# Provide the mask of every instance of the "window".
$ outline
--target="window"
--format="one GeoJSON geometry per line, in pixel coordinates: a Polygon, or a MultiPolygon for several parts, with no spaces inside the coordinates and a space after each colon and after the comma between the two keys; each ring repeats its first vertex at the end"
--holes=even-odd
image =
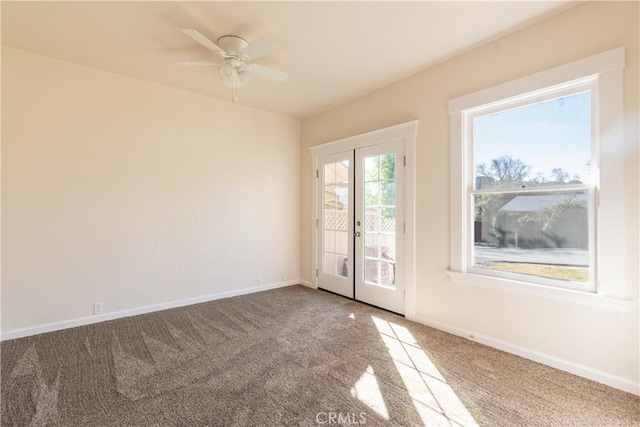
{"type": "Polygon", "coordinates": [[[595,236],[594,193],[597,184],[595,176],[596,167],[591,167],[597,155],[593,138],[595,122],[592,102],[596,89],[592,80],[538,95],[533,94],[525,99],[465,111],[470,158],[467,167],[467,197],[470,201],[470,218],[473,222],[469,239],[469,270],[478,273],[588,291],[595,290],[592,256],[595,236]]]}
{"type": "Polygon", "coordinates": [[[576,291],[582,291],[582,295],[624,297],[625,287],[618,256],[624,233],[621,225],[616,223],[623,209],[621,168],[622,162],[622,68],[624,64],[624,49],[620,48],[450,101],[452,144],[452,230],[451,278],[455,282],[484,285],[510,291],[549,295],[576,295],[576,291]],[[617,247],[617,252],[605,251],[617,247]]]}

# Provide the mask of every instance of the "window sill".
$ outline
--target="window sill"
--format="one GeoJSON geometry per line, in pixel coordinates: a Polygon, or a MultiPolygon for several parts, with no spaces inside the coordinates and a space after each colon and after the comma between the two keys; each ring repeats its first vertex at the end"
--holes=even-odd
{"type": "Polygon", "coordinates": [[[513,280],[493,277],[476,274],[448,271],[451,282],[458,284],[465,285],[494,290],[520,295],[553,300],[556,301],[590,308],[612,313],[623,313],[630,307],[633,302],[632,300],[610,297],[592,293],[532,284],[513,280]]]}

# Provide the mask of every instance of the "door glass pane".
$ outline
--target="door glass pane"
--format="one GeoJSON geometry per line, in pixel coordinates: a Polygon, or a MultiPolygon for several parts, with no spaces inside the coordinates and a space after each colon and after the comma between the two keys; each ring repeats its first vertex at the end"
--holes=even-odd
{"type": "Polygon", "coordinates": [[[367,206],[380,206],[380,184],[377,180],[373,182],[365,182],[364,186],[365,200],[367,206]]]}
{"type": "Polygon", "coordinates": [[[337,266],[338,270],[337,274],[344,277],[348,277],[348,271],[349,267],[348,262],[348,256],[346,255],[338,254],[337,257],[337,266]]]}
{"type": "Polygon", "coordinates": [[[328,274],[337,275],[336,253],[326,252],[324,254],[323,271],[328,274]]]}
{"type": "Polygon", "coordinates": [[[324,229],[327,230],[335,230],[336,228],[336,213],[334,208],[328,207],[325,204],[324,217],[323,223],[324,225],[324,229]]]}
{"type": "Polygon", "coordinates": [[[322,223],[324,228],[323,250],[323,260],[322,271],[327,274],[339,276],[347,276],[348,252],[349,208],[349,160],[325,164],[323,178],[323,200],[324,206],[322,223]]]}
{"type": "Polygon", "coordinates": [[[379,237],[380,237],[378,233],[373,233],[365,232],[365,256],[370,256],[375,258],[379,258],[380,254],[380,241],[379,237]]]}
{"type": "Polygon", "coordinates": [[[336,233],[336,253],[344,254],[348,254],[348,232],[344,231],[339,231],[337,232],[336,233]]]}
{"type": "Polygon", "coordinates": [[[379,177],[378,157],[367,157],[364,161],[364,178],[365,182],[374,181],[378,181],[379,177]]]}
{"type": "Polygon", "coordinates": [[[336,232],[332,230],[328,231],[325,231],[324,234],[325,237],[324,244],[325,251],[328,251],[335,252],[336,242],[336,232]]]}
{"type": "Polygon", "coordinates": [[[372,208],[365,208],[365,231],[373,231],[378,232],[380,229],[380,209],[376,207],[372,208]]]}
{"type": "Polygon", "coordinates": [[[381,258],[384,260],[395,260],[396,256],[396,238],[395,233],[391,234],[392,233],[385,233],[380,236],[381,240],[381,258]]]}
{"type": "Polygon", "coordinates": [[[388,180],[381,182],[381,206],[390,207],[395,207],[395,181],[388,180]]]}
{"type": "Polygon", "coordinates": [[[380,284],[387,286],[395,286],[395,263],[389,262],[384,262],[384,261],[380,263],[381,267],[380,270],[381,280],[380,284]]]}
{"type": "Polygon", "coordinates": [[[395,287],[396,227],[395,223],[396,211],[395,207],[396,201],[395,189],[396,185],[396,153],[387,153],[363,158],[364,180],[363,204],[364,216],[364,281],[368,284],[390,287],[395,287]]]}
{"type": "Polygon", "coordinates": [[[380,176],[381,179],[391,179],[395,180],[395,171],[396,153],[388,153],[383,155],[379,156],[379,160],[380,176]]]}
{"type": "Polygon", "coordinates": [[[395,232],[396,229],[395,224],[395,208],[382,208],[380,215],[380,228],[382,232],[395,232]]]}
{"type": "Polygon", "coordinates": [[[475,219],[474,234],[474,252],[473,263],[474,267],[585,283],[589,282],[589,240],[588,209],[589,199],[587,191],[540,191],[540,192],[521,194],[489,194],[475,195],[474,200],[475,219]]]}
{"type": "Polygon", "coordinates": [[[379,284],[379,261],[370,259],[365,259],[364,264],[364,272],[365,282],[369,284],[373,284],[375,285],[379,284]]]}

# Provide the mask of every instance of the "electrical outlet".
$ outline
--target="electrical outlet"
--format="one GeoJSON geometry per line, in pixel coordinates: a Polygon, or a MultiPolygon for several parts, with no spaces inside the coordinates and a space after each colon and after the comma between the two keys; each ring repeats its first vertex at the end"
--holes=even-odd
{"type": "Polygon", "coordinates": [[[98,315],[103,313],[103,303],[101,302],[94,304],[93,311],[94,315],[98,315]]]}
{"type": "Polygon", "coordinates": [[[264,284],[264,280],[263,277],[259,277],[258,276],[257,281],[258,286],[260,286],[264,284]]]}

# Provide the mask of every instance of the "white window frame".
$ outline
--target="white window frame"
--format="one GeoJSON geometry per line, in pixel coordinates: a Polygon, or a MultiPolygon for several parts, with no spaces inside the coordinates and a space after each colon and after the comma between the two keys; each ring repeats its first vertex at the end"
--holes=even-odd
{"type": "MultiPolygon", "coordinates": [[[[537,284],[559,287],[581,291],[596,292],[596,247],[595,243],[596,217],[595,197],[597,193],[598,171],[597,117],[596,104],[597,91],[596,76],[585,78],[513,98],[508,101],[504,100],[463,111],[463,126],[467,132],[464,138],[469,155],[466,159],[465,184],[468,200],[467,215],[469,223],[467,227],[473,227],[474,217],[474,196],[482,194],[535,194],[543,192],[586,191],[589,195],[588,215],[589,269],[589,280],[588,284],[548,278],[540,276],[524,276],[520,274],[476,267],[473,266],[474,256],[474,244],[465,245],[467,250],[466,257],[466,270],[471,273],[516,280],[521,280],[537,284]],[[521,188],[507,188],[478,190],[474,188],[475,177],[474,168],[473,122],[475,118],[523,107],[589,91],[591,99],[591,134],[590,173],[589,181],[584,184],[560,184],[521,188]]],[[[471,232],[468,239],[473,237],[471,232]]]]}
{"type": "Polygon", "coordinates": [[[544,298],[618,312],[624,311],[628,305],[624,252],[624,180],[621,172],[623,165],[623,70],[625,63],[625,49],[621,47],[449,101],[451,124],[451,261],[450,278],[455,283],[544,298]],[[487,273],[487,269],[476,269],[471,266],[473,243],[473,207],[471,197],[473,186],[473,163],[471,142],[469,132],[472,118],[500,108],[510,108],[560,96],[565,91],[577,93],[576,88],[588,88],[591,92],[593,126],[591,176],[593,182],[589,185],[590,205],[589,209],[590,235],[590,273],[592,285],[588,292],[572,289],[572,285],[560,287],[558,280],[538,278],[527,280],[521,275],[487,273]]]}

